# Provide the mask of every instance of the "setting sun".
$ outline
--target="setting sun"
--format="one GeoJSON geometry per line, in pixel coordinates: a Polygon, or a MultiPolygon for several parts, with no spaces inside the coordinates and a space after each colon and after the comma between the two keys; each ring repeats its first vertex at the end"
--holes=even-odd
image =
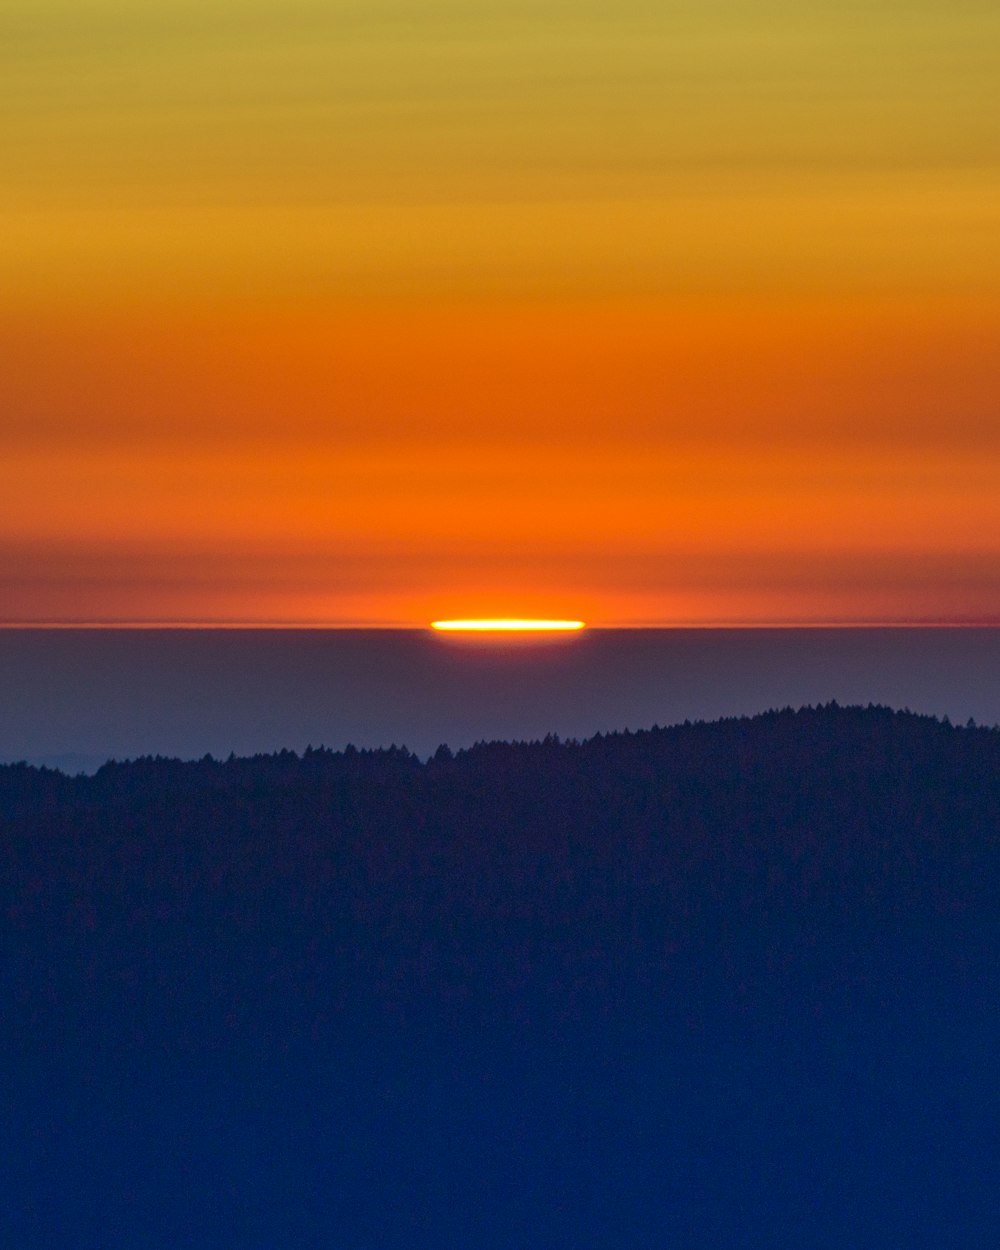
{"type": "Polygon", "coordinates": [[[444,620],[432,622],[432,628],[439,631],[468,631],[487,632],[500,631],[511,632],[534,631],[577,631],[585,628],[585,622],[577,620],[522,619],[505,619],[470,619],[444,620]]]}

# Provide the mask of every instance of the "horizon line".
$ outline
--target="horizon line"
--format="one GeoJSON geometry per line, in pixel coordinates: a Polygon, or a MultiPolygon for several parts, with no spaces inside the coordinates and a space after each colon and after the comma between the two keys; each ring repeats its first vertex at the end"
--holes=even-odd
{"type": "MultiPolygon", "coordinates": [[[[0,621],[0,631],[136,630],[235,631],[261,630],[333,631],[438,632],[432,622],[392,621],[212,620],[183,620],[87,619],[74,621],[54,620],[0,621]]],[[[732,619],[714,620],[634,620],[587,623],[584,632],[619,630],[681,630],[906,629],[983,629],[1000,628],[1000,617],[982,618],[954,618],[894,619],[890,618],[809,620],[787,619],[769,621],[732,619]]]]}

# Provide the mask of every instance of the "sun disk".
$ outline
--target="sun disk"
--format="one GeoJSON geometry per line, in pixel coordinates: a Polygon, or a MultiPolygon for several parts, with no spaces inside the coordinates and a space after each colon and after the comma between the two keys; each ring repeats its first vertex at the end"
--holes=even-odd
{"type": "Polygon", "coordinates": [[[584,628],[585,622],[576,620],[526,619],[508,618],[500,619],[465,619],[432,621],[432,628],[441,631],[515,632],[534,631],[576,631],[584,628]]]}

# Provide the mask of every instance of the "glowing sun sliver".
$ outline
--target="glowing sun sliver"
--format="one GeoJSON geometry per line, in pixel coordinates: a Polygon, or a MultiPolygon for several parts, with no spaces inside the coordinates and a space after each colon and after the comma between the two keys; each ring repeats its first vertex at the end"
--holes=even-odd
{"type": "Polygon", "coordinates": [[[443,631],[507,632],[578,631],[586,626],[583,621],[575,620],[504,618],[491,618],[489,619],[462,619],[433,621],[431,626],[434,630],[443,631]]]}

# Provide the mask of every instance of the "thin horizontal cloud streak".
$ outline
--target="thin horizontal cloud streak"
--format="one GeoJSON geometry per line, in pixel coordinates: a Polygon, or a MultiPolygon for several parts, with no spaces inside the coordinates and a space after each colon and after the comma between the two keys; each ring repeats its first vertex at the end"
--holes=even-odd
{"type": "Polygon", "coordinates": [[[968,551],[934,556],[922,551],[826,554],[774,551],[714,552],[664,551],[641,556],[572,551],[547,553],[506,547],[466,554],[447,552],[421,558],[408,553],[303,552],[299,549],[108,548],[96,551],[91,544],[61,551],[6,544],[0,551],[0,570],[12,615],[4,621],[169,621],[253,623],[254,619],[322,624],[352,621],[427,624],[439,603],[464,600],[488,609],[527,601],[538,607],[578,604],[592,624],[635,624],[660,622],[665,602],[675,623],[866,622],[997,623],[1000,619],[1000,567],[992,552],[968,551]],[[611,618],[606,604],[623,605],[624,611],[611,618]],[[365,602],[376,609],[366,621],[362,614],[365,602]]]}

